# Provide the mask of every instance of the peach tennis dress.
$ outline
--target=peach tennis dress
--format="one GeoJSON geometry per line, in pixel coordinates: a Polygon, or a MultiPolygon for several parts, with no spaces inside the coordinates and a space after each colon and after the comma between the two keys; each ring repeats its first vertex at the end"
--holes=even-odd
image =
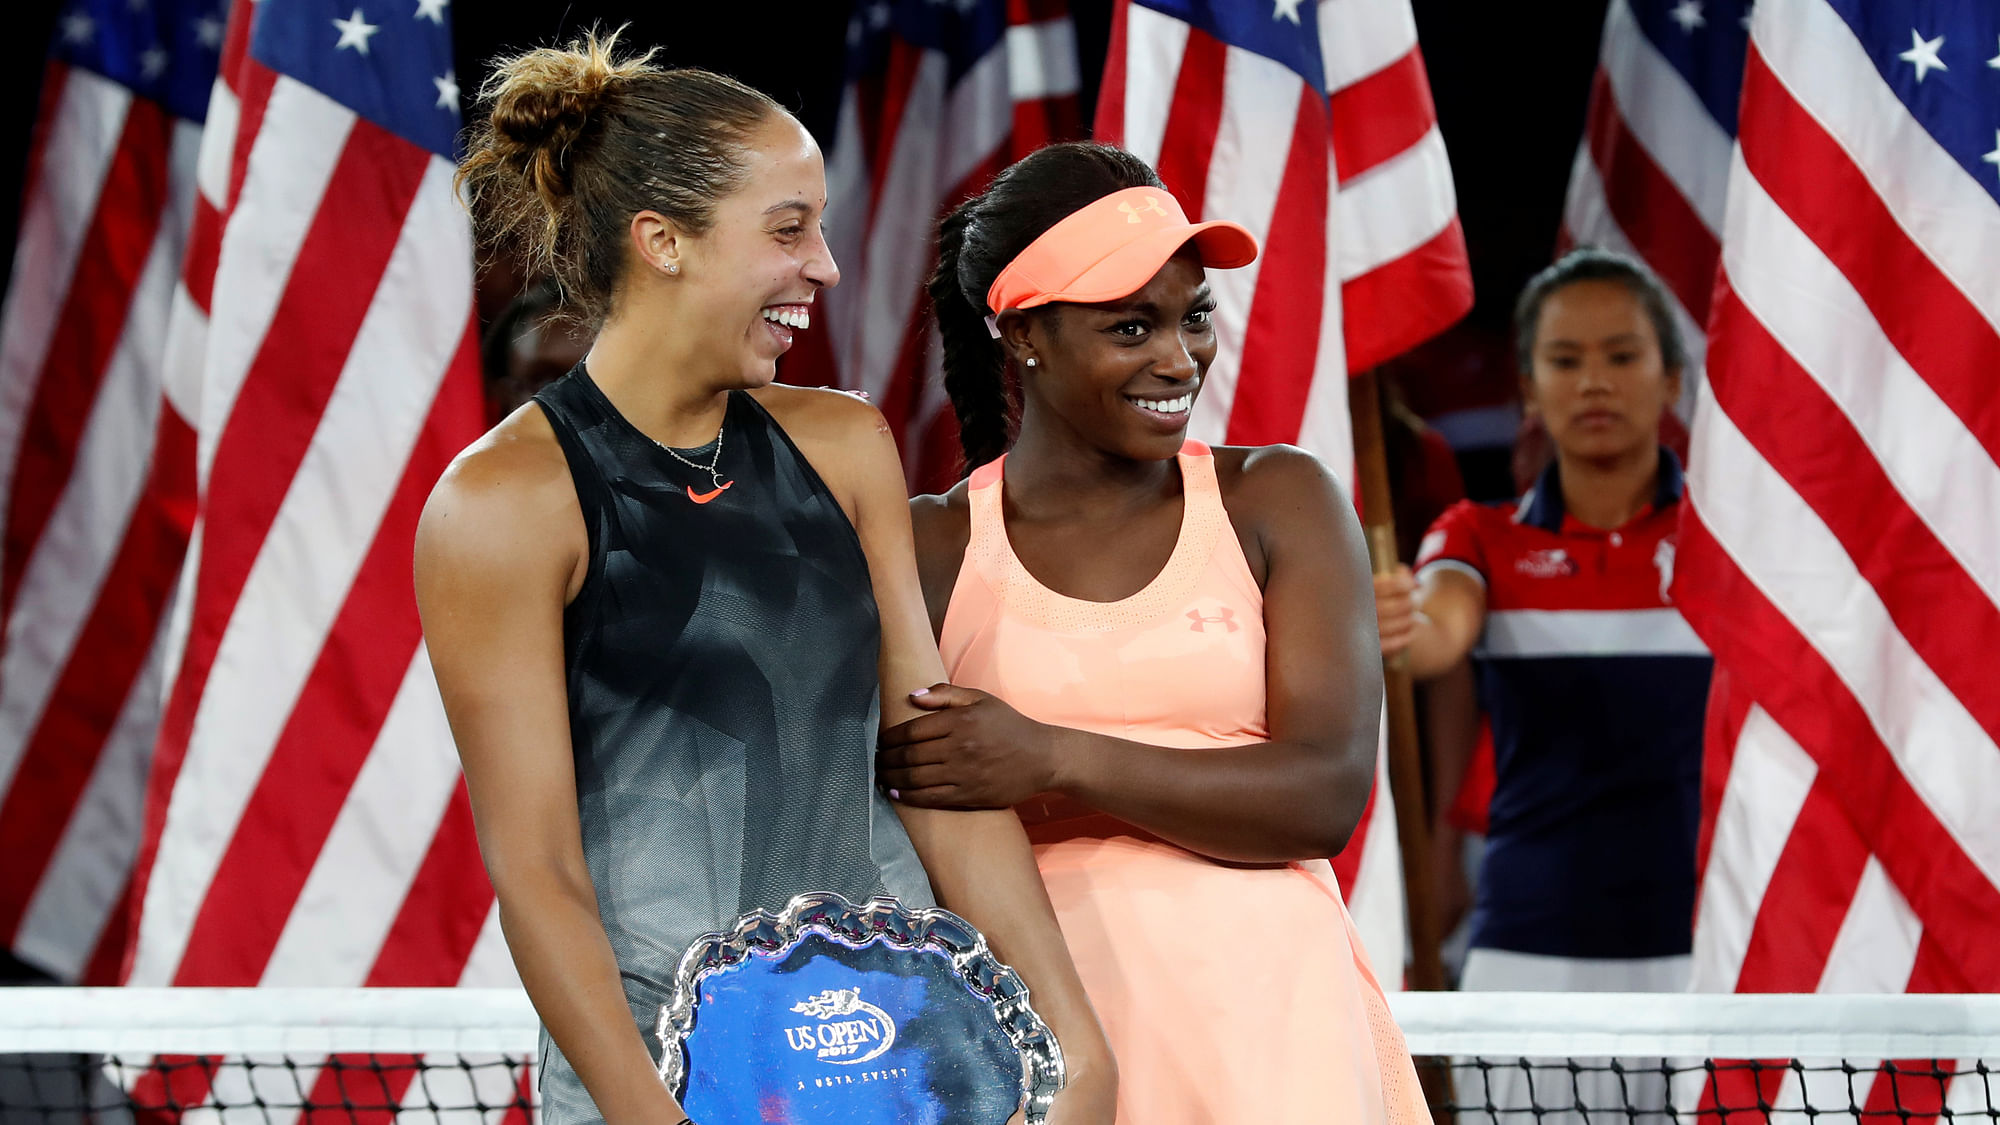
{"type": "MultiPolygon", "coordinates": [[[[1041,796],[1019,807],[1070,950],[1121,1067],[1119,1125],[1429,1125],[1411,1061],[1325,860],[1249,867],[1210,860],[1065,798],[1041,796]]],[[[1071,598],[1049,590],[1028,573],[1010,548],[1002,516],[1003,458],[977,469],[970,481],[970,539],[942,629],[940,646],[951,682],[992,693],[1034,720],[1193,752],[1268,740],[1263,599],[1224,509],[1209,449],[1190,440],[1179,454],[1186,503],[1178,542],[1164,570],[1137,594],[1109,604],[1071,598]]]]}

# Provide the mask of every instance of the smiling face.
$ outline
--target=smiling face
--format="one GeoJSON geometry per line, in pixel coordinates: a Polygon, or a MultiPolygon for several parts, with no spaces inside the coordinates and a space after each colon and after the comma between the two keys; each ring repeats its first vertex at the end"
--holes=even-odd
{"type": "Polygon", "coordinates": [[[1096,304],[1052,304],[1036,316],[1010,312],[1006,329],[1009,347],[1023,376],[1023,431],[1034,425],[1059,425],[1101,451],[1139,461],[1173,458],[1183,444],[1191,410],[1216,351],[1212,299],[1198,255],[1191,246],[1181,249],[1143,288],[1121,300],[1096,304]]]}
{"type": "Polygon", "coordinates": [[[664,226],[665,236],[647,232],[646,223],[665,223],[649,211],[634,218],[634,233],[651,280],[674,286],[681,325],[693,325],[705,334],[705,366],[735,374],[734,385],[762,386],[775,380],[777,359],[792,345],[795,332],[809,328],[816,292],[837,283],[840,276],[820,226],[827,195],[822,157],[812,137],[788,114],[774,114],[749,137],[741,157],[743,186],[716,203],[712,227],[696,236],[664,226]],[[659,277],[671,265],[678,271],[659,277]]]}
{"type": "Polygon", "coordinates": [[[1666,368],[1658,335],[1639,298],[1626,284],[1611,279],[1572,282],[1546,295],[1536,321],[1531,370],[1522,383],[1529,408],[1540,415],[1556,448],[1569,456],[1597,461],[1649,455],[1657,443],[1661,416],[1680,393],[1680,371],[1666,368]]]}

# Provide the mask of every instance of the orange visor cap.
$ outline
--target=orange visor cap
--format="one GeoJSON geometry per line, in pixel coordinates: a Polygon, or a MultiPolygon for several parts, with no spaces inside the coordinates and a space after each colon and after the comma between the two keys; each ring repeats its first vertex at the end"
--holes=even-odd
{"type": "Polygon", "coordinates": [[[1193,241],[1206,268],[1236,268],[1253,262],[1258,254],[1257,240],[1244,226],[1228,221],[1189,222],[1175,197],[1161,188],[1135,187],[1104,196],[1063,219],[1035,240],[1002,271],[988,290],[987,303],[992,314],[1055,302],[1091,303],[1121,299],[1144,287],[1186,243],[1193,241]]]}

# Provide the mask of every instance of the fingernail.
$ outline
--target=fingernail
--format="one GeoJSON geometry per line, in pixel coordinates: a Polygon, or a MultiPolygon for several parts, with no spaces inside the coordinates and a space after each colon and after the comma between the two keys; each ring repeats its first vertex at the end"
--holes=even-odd
{"type": "Polygon", "coordinates": [[[900,795],[899,790],[892,788],[888,790],[888,795],[893,799],[899,799],[900,795]]]}
{"type": "Polygon", "coordinates": [[[930,694],[930,688],[919,688],[909,693],[912,698],[921,697],[930,694]]]}

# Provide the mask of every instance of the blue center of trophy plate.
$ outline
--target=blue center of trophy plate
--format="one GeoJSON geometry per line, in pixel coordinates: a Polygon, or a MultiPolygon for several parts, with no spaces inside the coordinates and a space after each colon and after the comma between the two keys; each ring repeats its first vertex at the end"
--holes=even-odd
{"type": "Polygon", "coordinates": [[[700,980],[694,1027],[684,1043],[690,1068],[682,1105],[702,1125],[1001,1125],[1019,1105],[1023,1089],[1020,1057],[997,1023],[992,1009],[955,974],[948,956],[937,950],[893,949],[878,941],[859,948],[819,933],[810,933],[778,956],[755,953],[700,980]]]}

